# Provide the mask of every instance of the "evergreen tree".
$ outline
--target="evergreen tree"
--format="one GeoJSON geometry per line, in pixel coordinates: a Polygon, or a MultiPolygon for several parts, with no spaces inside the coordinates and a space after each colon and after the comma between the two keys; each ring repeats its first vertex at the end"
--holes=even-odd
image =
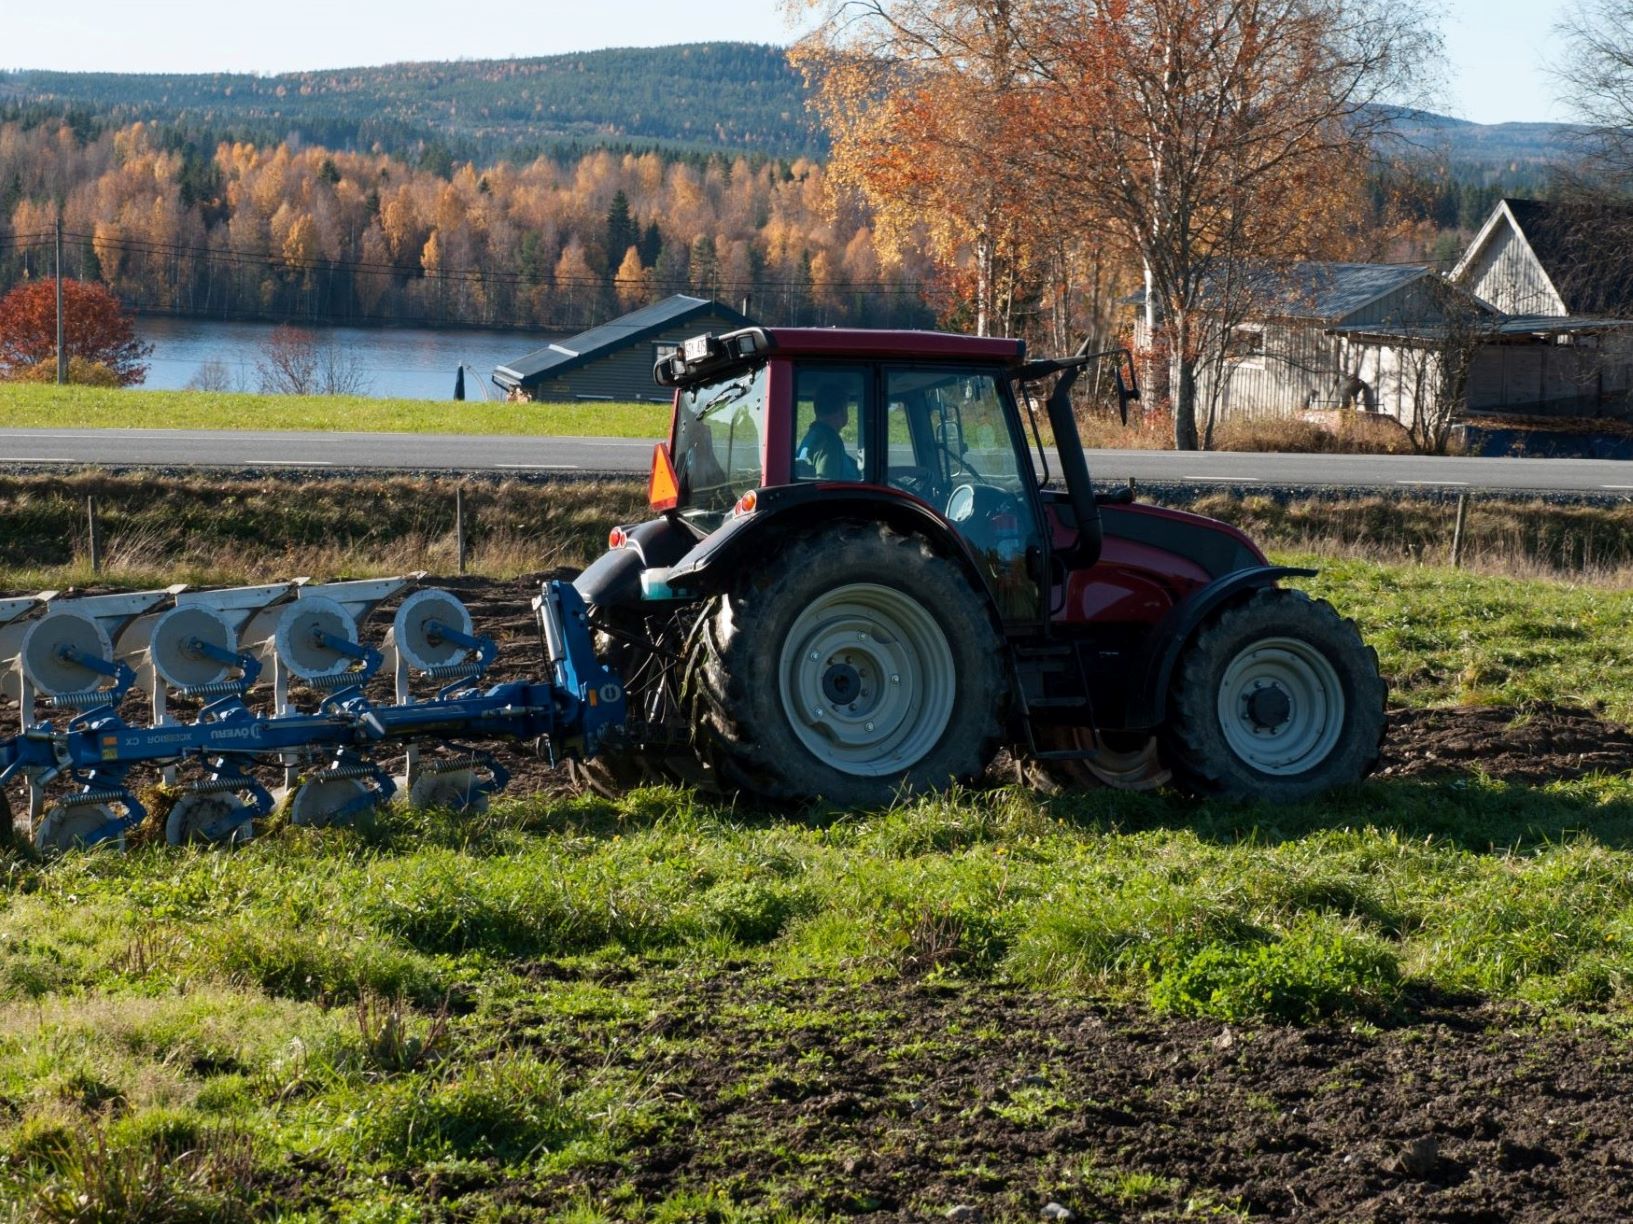
{"type": "Polygon", "coordinates": [[[631,215],[628,199],[624,191],[620,189],[613,196],[606,219],[606,237],[604,245],[608,275],[615,275],[626,251],[637,241],[639,230],[637,224],[631,215]]]}

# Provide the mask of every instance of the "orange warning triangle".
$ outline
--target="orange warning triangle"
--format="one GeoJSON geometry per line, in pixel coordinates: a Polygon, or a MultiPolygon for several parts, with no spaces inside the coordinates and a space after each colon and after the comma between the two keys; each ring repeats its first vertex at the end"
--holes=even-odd
{"type": "Polygon", "coordinates": [[[677,477],[666,446],[660,443],[655,448],[649,483],[649,506],[653,511],[658,512],[674,509],[678,505],[679,491],[677,477]]]}

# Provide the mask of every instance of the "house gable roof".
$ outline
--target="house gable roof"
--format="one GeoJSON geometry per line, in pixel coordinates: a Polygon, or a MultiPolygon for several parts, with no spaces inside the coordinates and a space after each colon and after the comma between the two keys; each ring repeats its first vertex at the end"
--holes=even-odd
{"type": "Polygon", "coordinates": [[[495,369],[494,379],[500,386],[509,387],[558,377],[618,349],[646,341],[673,327],[704,315],[718,316],[737,326],[749,326],[747,317],[717,301],[677,294],[529,354],[525,357],[495,369]]]}
{"type": "Polygon", "coordinates": [[[1458,280],[1475,266],[1502,227],[1511,227],[1568,314],[1633,317],[1633,257],[1629,253],[1629,240],[1633,235],[1633,208],[1624,205],[1544,201],[1521,198],[1502,198],[1451,273],[1458,280]]]}
{"type": "MultiPolygon", "coordinates": [[[[1248,306],[1245,317],[1251,319],[1307,320],[1337,323],[1430,274],[1429,266],[1324,262],[1314,261],[1264,265],[1239,275],[1234,290],[1225,288],[1212,278],[1204,285],[1202,307],[1207,310],[1230,292],[1241,293],[1248,306]]],[[[1146,297],[1142,289],[1120,300],[1123,305],[1143,306],[1146,297]]]]}

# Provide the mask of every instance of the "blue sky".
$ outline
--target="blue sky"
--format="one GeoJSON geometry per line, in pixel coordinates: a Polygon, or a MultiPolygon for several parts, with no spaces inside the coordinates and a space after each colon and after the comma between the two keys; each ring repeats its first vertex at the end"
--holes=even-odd
{"type": "MultiPolygon", "coordinates": [[[[597,0],[591,4],[511,0],[280,0],[273,4],[221,4],[219,0],[0,0],[0,66],[116,71],[279,71],[412,60],[543,55],[610,45],[647,45],[720,39],[786,43],[792,33],[776,0],[710,0],[705,4],[650,0],[597,0]]],[[[1542,65],[1559,52],[1551,37],[1566,0],[1441,0],[1450,71],[1442,110],[1479,122],[1564,119],[1542,65]]]]}

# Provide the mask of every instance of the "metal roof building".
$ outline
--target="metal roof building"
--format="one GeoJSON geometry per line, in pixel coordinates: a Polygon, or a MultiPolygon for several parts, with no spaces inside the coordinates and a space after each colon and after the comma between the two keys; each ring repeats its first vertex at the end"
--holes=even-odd
{"type": "Polygon", "coordinates": [[[552,400],[670,401],[671,396],[653,382],[652,371],[656,360],[672,351],[684,339],[708,331],[721,332],[749,325],[751,321],[741,313],[712,300],[677,294],[534,352],[494,370],[493,381],[513,399],[552,400]]]}

